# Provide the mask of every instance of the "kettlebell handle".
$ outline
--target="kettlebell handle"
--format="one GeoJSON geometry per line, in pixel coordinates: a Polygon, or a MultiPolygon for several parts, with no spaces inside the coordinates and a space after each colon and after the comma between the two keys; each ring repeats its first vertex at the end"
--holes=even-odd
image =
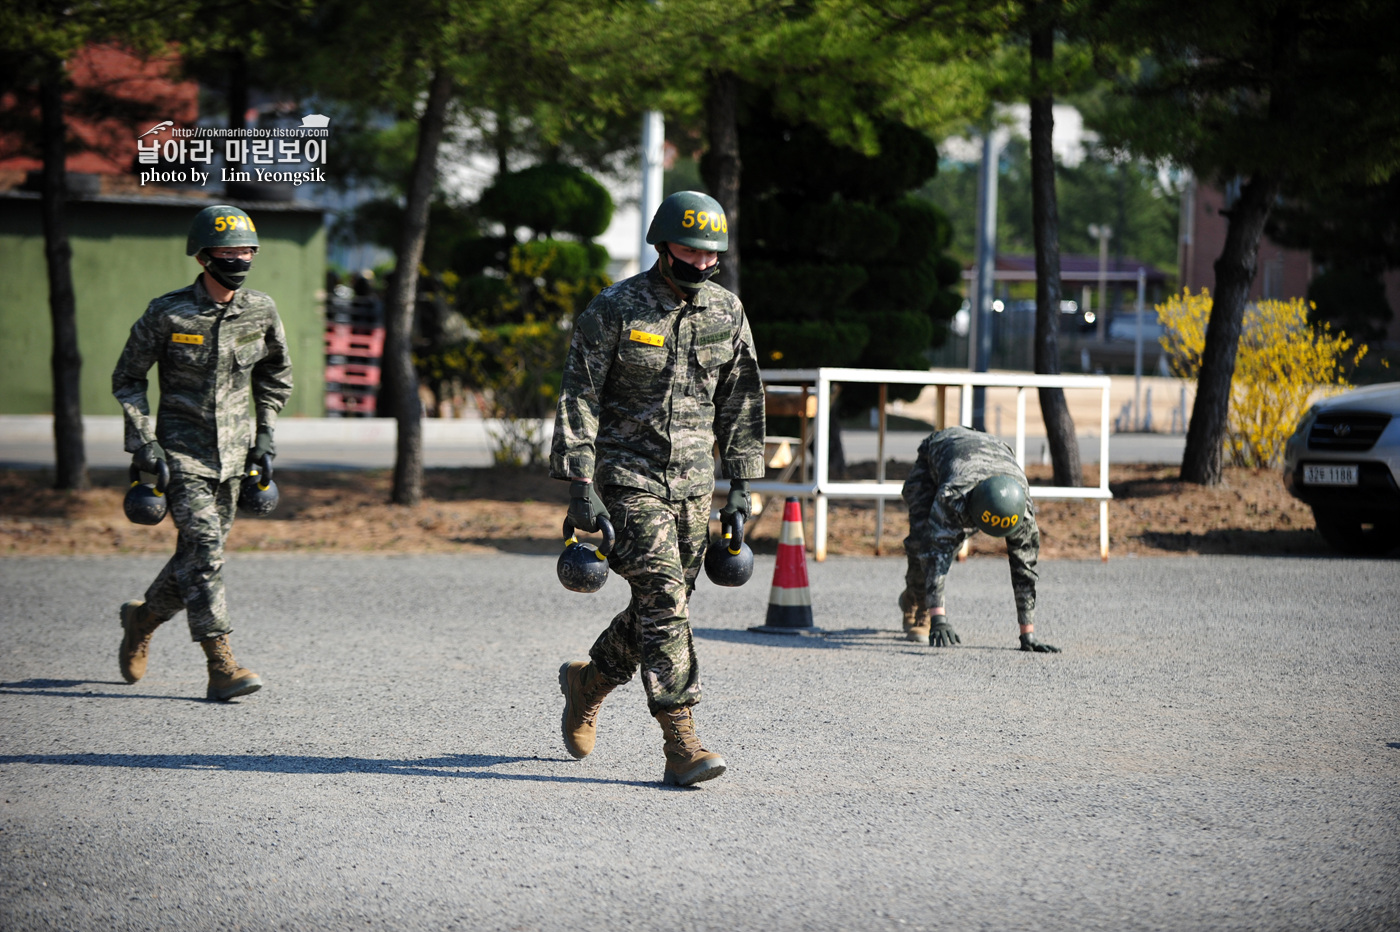
{"type": "MultiPolygon", "coordinates": [[[[164,495],[169,483],[170,474],[168,464],[163,460],[157,460],[155,490],[157,494],[164,495]]],[[[133,460],[129,470],[129,480],[132,487],[139,484],[141,471],[133,460]]]]}
{"type": "MultiPolygon", "coordinates": [[[[597,520],[598,527],[603,536],[603,544],[598,549],[599,556],[605,558],[612,554],[615,541],[615,531],[608,518],[600,516],[597,520]]],[[[576,529],[572,519],[566,516],[563,523],[563,534],[566,541],[574,539],[576,529]]]]}
{"type": "Polygon", "coordinates": [[[271,485],[273,474],[272,459],[270,454],[263,454],[255,464],[259,468],[258,477],[258,485],[260,489],[265,490],[271,485]]]}
{"type": "Polygon", "coordinates": [[[740,554],[744,541],[744,515],[736,511],[729,522],[731,526],[727,529],[723,520],[721,529],[726,539],[726,549],[733,555],[740,554]]]}

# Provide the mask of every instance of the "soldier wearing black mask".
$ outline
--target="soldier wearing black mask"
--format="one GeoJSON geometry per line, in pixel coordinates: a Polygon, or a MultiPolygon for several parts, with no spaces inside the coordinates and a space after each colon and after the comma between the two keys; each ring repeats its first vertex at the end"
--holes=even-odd
{"type": "Polygon", "coordinates": [[[259,245],[256,228],[246,212],[230,205],[214,205],[200,212],[192,222],[186,248],[204,270],[192,284],[155,299],[135,324],[112,377],[113,392],[124,409],[127,448],[139,470],[153,473],[164,466],[171,478],[166,493],[171,517],[179,532],[175,554],[140,599],[128,600],[118,611],[124,633],[117,658],[124,680],[134,684],[145,675],[151,639],[159,626],[184,609],[192,638],[204,648],[209,672],[208,699],[224,701],[259,690],[262,679],[236,662],[228,639],[232,628],[223,582],[224,545],[233,522],[241,483],[253,463],[275,455],[273,433],[278,415],[293,390],[286,334],[271,296],[242,287],[259,245]],[[153,419],[147,395],[149,369],[158,368],[161,395],[158,415],[153,419]]]}

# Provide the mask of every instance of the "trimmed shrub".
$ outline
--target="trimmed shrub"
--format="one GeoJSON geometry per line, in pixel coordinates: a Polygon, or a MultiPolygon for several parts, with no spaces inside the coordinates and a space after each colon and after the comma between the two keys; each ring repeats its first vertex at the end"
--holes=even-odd
{"type": "Polygon", "coordinates": [[[557,232],[565,232],[587,239],[602,235],[612,219],[613,203],[606,189],[597,181],[580,169],[560,163],[544,163],[499,177],[482,195],[477,206],[483,216],[503,223],[509,232],[519,227],[528,227],[538,236],[548,237],[557,232]]]}
{"type": "Polygon", "coordinates": [[[751,320],[814,319],[830,319],[867,280],[867,270],[857,265],[834,264],[830,265],[808,264],[778,265],[770,262],[754,261],[743,263],[743,298],[751,320]]]}
{"type": "Polygon", "coordinates": [[[750,320],[760,364],[765,367],[800,368],[823,366],[848,366],[854,364],[870,338],[870,331],[864,323],[847,320],[830,322],[756,321],[750,320]]]}

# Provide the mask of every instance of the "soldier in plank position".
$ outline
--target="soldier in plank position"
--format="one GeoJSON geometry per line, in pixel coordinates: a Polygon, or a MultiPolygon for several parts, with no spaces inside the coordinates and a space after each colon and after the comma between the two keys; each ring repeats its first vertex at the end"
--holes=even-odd
{"type": "Polygon", "coordinates": [[[945,581],[955,556],[969,535],[978,531],[1006,539],[1020,632],[1020,650],[1054,654],[1058,649],[1034,638],[1034,624],[1039,536],[1026,478],[1008,445],[984,433],[958,426],[931,434],[919,447],[916,463],[903,485],[902,496],[908,508],[910,531],[904,542],[907,558],[906,586],[899,600],[906,636],[911,641],[943,648],[960,643],[960,637],[948,622],[944,600],[945,581]]]}

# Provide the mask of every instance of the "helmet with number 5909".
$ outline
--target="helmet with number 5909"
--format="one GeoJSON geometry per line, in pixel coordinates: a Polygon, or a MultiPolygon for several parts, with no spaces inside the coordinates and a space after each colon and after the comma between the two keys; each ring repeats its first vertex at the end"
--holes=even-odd
{"type": "Polygon", "coordinates": [[[991,476],[975,485],[967,497],[967,508],[972,521],[978,529],[994,537],[1006,537],[1020,524],[1026,511],[1027,495],[1024,486],[1016,477],[1004,474],[991,476]]]}

